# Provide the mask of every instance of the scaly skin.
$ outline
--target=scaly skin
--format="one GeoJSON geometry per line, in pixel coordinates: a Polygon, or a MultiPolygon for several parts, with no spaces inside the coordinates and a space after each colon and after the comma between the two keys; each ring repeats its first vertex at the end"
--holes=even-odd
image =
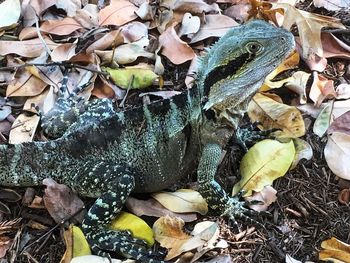
{"type": "Polygon", "coordinates": [[[240,118],[246,110],[248,102],[260,87],[264,79],[294,48],[294,39],[290,32],[274,27],[263,21],[252,21],[242,26],[233,28],[207,51],[207,55],[201,59],[197,80],[195,87],[169,99],[160,101],[123,112],[117,112],[109,100],[103,99],[85,103],[65,102],[61,97],[56,108],[43,119],[46,132],[60,138],[47,142],[34,142],[17,145],[0,145],[0,171],[1,185],[12,186],[40,185],[44,178],[50,177],[61,183],[67,184],[79,194],[97,198],[83,222],[83,229],[95,253],[104,255],[109,251],[119,251],[143,262],[160,262],[153,259],[144,242],[133,238],[125,231],[112,231],[105,228],[120,211],[126,199],[131,192],[151,192],[163,189],[171,185],[190,172],[197,169],[200,192],[212,208],[222,215],[232,218],[246,218],[251,213],[236,199],[229,197],[214,178],[223,148],[233,134],[240,118]]]}

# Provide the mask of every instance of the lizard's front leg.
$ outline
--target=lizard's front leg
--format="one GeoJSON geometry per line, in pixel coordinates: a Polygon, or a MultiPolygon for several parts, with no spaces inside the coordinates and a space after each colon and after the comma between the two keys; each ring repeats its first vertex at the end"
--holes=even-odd
{"type": "Polygon", "coordinates": [[[219,184],[215,181],[214,177],[216,173],[221,157],[222,149],[220,145],[213,143],[209,143],[204,146],[200,160],[198,169],[198,173],[199,191],[206,200],[210,207],[222,215],[227,217],[235,222],[235,218],[239,218],[257,225],[261,226],[261,224],[250,218],[249,215],[257,215],[257,213],[244,207],[244,202],[239,201],[239,197],[230,197],[219,184]]]}

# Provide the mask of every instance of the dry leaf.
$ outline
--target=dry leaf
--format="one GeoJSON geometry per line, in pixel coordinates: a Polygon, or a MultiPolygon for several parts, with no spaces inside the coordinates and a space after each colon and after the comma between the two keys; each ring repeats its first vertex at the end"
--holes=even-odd
{"type": "Polygon", "coordinates": [[[314,123],[313,130],[314,133],[320,137],[322,137],[326,132],[329,126],[332,121],[332,117],[333,101],[331,101],[327,103],[327,104],[321,111],[316,119],[314,123]]]}
{"type": "Polygon", "coordinates": [[[194,43],[210,37],[220,37],[224,35],[228,30],[235,26],[238,26],[239,24],[229,17],[224,15],[218,15],[212,14],[214,15],[206,15],[205,18],[205,22],[206,23],[201,26],[199,31],[191,38],[191,42],[189,43],[194,43]]]}
{"type": "Polygon", "coordinates": [[[325,32],[322,32],[321,35],[322,45],[324,52],[323,56],[326,58],[333,57],[348,59],[350,59],[350,47],[342,41],[334,36],[333,34],[325,32]]]}
{"type": "Polygon", "coordinates": [[[324,153],[326,161],[329,167],[335,175],[344,179],[350,180],[350,135],[345,133],[333,132],[329,137],[328,135],[328,140],[326,145],[324,149],[324,153]]]}
{"type": "Polygon", "coordinates": [[[343,133],[350,135],[350,110],[348,111],[337,118],[333,121],[327,131],[328,134],[330,134],[334,132],[338,132],[343,133]]]}
{"type": "Polygon", "coordinates": [[[281,8],[285,10],[284,15],[283,27],[289,30],[294,23],[298,28],[302,46],[302,57],[307,59],[311,54],[316,54],[320,57],[323,57],[323,50],[321,40],[321,29],[324,27],[345,28],[340,21],[340,20],[332,17],[315,14],[300,10],[293,6],[289,4],[283,3],[272,3],[273,8],[277,9],[281,8]]]}
{"type": "Polygon", "coordinates": [[[337,11],[343,8],[346,9],[350,9],[350,1],[348,0],[313,0],[314,6],[320,8],[318,7],[323,7],[328,10],[331,11],[337,11]]]}
{"type": "Polygon", "coordinates": [[[183,252],[179,251],[184,243],[192,237],[183,231],[184,223],[182,219],[176,218],[172,218],[168,216],[159,218],[154,224],[153,227],[154,236],[155,240],[159,242],[161,246],[168,249],[168,253],[165,259],[169,260],[177,256],[183,252]]]}
{"type": "Polygon", "coordinates": [[[159,44],[162,48],[161,54],[165,56],[173,63],[177,65],[193,59],[195,56],[195,54],[191,47],[185,42],[180,39],[175,30],[173,26],[171,27],[170,27],[159,36],[159,44]]]}
{"type": "Polygon", "coordinates": [[[179,37],[186,35],[197,33],[200,27],[200,18],[197,16],[191,16],[193,15],[189,13],[185,13],[182,20],[180,29],[178,33],[179,37]]]}
{"type": "Polygon", "coordinates": [[[126,206],[130,212],[131,211],[134,214],[138,216],[143,216],[143,215],[155,217],[160,217],[168,215],[168,216],[181,218],[184,222],[191,222],[196,220],[197,218],[197,214],[195,213],[189,213],[183,214],[179,213],[175,213],[167,209],[154,199],[153,198],[146,200],[141,200],[131,197],[129,197],[126,202],[126,206]]]}
{"type": "Polygon", "coordinates": [[[132,22],[127,24],[122,27],[121,28],[122,35],[124,36],[124,42],[126,43],[130,43],[135,42],[143,38],[148,38],[148,29],[146,25],[142,23],[138,22],[132,22]]]}
{"type": "Polygon", "coordinates": [[[274,132],[274,135],[278,137],[289,137],[294,138],[303,136],[305,133],[305,125],[301,114],[297,108],[295,107],[276,102],[276,101],[262,94],[258,93],[253,98],[250,102],[248,108],[248,115],[252,122],[260,122],[262,126],[266,129],[276,128],[282,130],[274,132]]]}
{"type": "Polygon", "coordinates": [[[26,114],[22,113],[16,119],[12,126],[12,127],[9,138],[9,143],[12,144],[18,144],[32,141],[36,130],[39,123],[40,117],[37,115],[27,116],[26,114]]]}
{"type": "MultiPolygon", "coordinates": [[[[43,180],[43,184],[46,185],[45,194],[43,198],[45,206],[49,213],[56,223],[59,223],[66,218],[74,214],[84,206],[84,204],[80,198],[74,193],[73,193],[71,189],[65,185],[56,183],[53,179],[48,178],[43,180]]],[[[81,223],[84,217],[85,212],[83,209],[79,214],[74,216],[74,220],[81,223]]]]}
{"type": "Polygon", "coordinates": [[[339,263],[349,263],[350,261],[350,245],[339,240],[333,237],[330,239],[326,240],[321,243],[321,247],[322,249],[319,253],[319,259],[323,261],[329,261],[339,263]]]}
{"type": "MultiPolygon", "coordinates": [[[[38,38],[35,39],[28,40],[22,41],[0,41],[0,55],[4,56],[8,54],[16,54],[25,57],[29,57],[31,58],[40,56],[43,51],[44,47],[42,41],[38,38]]],[[[46,44],[51,50],[58,46],[59,44],[54,43],[53,41],[47,38],[44,38],[46,44]]]]}
{"type": "Polygon", "coordinates": [[[336,93],[334,89],[334,81],[330,80],[314,71],[313,74],[313,82],[311,87],[310,90],[309,96],[312,101],[314,101],[315,105],[318,106],[322,103],[325,98],[331,98],[336,96],[336,93]]]}
{"type": "Polygon", "coordinates": [[[102,26],[111,25],[120,26],[125,24],[137,18],[136,14],[134,13],[137,11],[137,7],[130,2],[125,0],[111,0],[109,5],[99,11],[99,25],[102,26]]]}
{"type": "Polygon", "coordinates": [[[211,4],[207,4],[204,0],[184,0],[180,1],[173,1],[174,4],[171,8],[176,11],[186,13],[184,12],[188,12],[192,14],[199,14],[213,12],[213,13],[217,13],[221,12],[219,6],[215,3],[211,4]]]}
{"type": "Polygon", "coordinates": [[[290,168],[290,170],[294,169],[296,167],[300,160],[305,159],[310,161],[313,156],[313,151],[311,146],[308,142],[303,140],[299,138],[294,138],[293,140],[295,148],[295,156],[292,164],[290,168]]]}
{"type": "Polygon", "coordinates": [[[20,16],[21,12],[21,5],[19,0],[4,0],[0,5],[0,18],[1,16],[0,23],[0,30],[1,30],[15,26],[20,16]]]}
{"type": "Polygon", "coordinates": [[[171,211],[179,213],[197,212],[203,215],[208,212],[208,206],[206,202],[200,194],[196,191],[189,189],[180,189],[174,192],[163,192],[152,194],[152,197],[155,199],[165,207],[171,211]]]}
{"type": "Polygon", "coordinates": [[[53,61],[55,62],[66,61],[72,58],[76,53],[75,49],[76,49],[77,44],[75,43],[65,43],[60,45],[54,49],[50,55],[52,60],[53,61]]]}
{"type": "Polygon", "coordinates": [[[288,78],[278,81],[273,81],[274,78],[281,73],[287,70],[295,68],[298,66],[300,59],[299,54],[295,51],[289,55],[280,65],[265,78],[264,84],[260,87],[260,91],[267,91],[271,89],[282,87],[281,86],[293,78],[288,78]]]}
{"type": "Polygon", "coordinates": [[[74,14],[74,19],[85,28],[97,28],[98,26],[98,12],[99,10],[97,6],[92,4],[86,4],[83,9],[79,9],[77,10],[75,16],[74,14]]]}
{"type": "Polygon", "coordinates": [[[263,188],[260,192],[255,193],[251,196],[247,197],[245,197],[245,200],[249,202],[257,201],[261,202],[258,204],[250,204],[249,207],[254,210],[257,211],[265,211],[268,209],[269,205],[276,201],[277,199],[277,192],[273,187],[268,185],[263,188]]]}
{"type": "Polygon", "coordinates": [[[60,20],[47,20],[40,26],[40,30],[47,33],[57,35],[68,35],[74,32],[82,31],[86,30],[73,18],[69,17],[65,17],[64,19],[60,20]]]}
{"type": "Polygon", "coordinates": [[[350,84],[344,83],[342,84],[341,84],[337,86],[335,91],[336,93],[336,99],[349,99],[350,97],[350,84]]]}
{"type": "Polygon", "coordinates": [[[92,53],[96,50],[104,50],[112,46],[113,47],[119,46],[119,45],[124,43],[124,39],[122,34],[121,33],[120,29],[116,30],[114,30],[103,35],[103,37],[102,37],[93,43],[86,49],[86,53],[92,53]]]}

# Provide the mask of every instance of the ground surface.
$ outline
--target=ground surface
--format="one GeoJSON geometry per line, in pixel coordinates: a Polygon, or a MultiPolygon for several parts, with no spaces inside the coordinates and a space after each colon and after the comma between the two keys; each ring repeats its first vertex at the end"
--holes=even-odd
{"type": "MultiPolygon", "coordinates": [[[[321,139],[313,134],[310,127],[304,139],[312,146],[314,153],[312,160],[308,161],[302,161],[296,168],[275,182],[274,186],[278,193],[278,200],[269,209],[272,218],[263,218],[268,230],[254,230],[238,241],[234,237],[239,232],[223,219],[217,218],[211,218],[220,221],[221,235],[231,244],[230,248],[219,252],[230,254],[234,262],[282,262],[286,253],[303,262],[307,260],[317,262],[321,242],[333,236],[345,242],[350,243],[350,211],[349,206],[338,203],[339,182],[329,169],[324,159],[323,150],[325,143],[325,138],[321,139]]],[[[48,229],[40,230],[25,227],[12,233],[18,235],[16,248],[29,247],[25,253],[16,257],[17,251],[10,249],[10,253],[14,254],[14,262],[59,262],[65,250],[61,231],[59,228],[46,235],[48,229]],[[39,238],[39,242],[32,243],[39,238]]],[[[32,219],[47,225],[49,229],[55,226],[45,210],[31,210],[23,207],[19,202],[11,205],[12,218],[17,218],[20,214],[25,223],[32,219]]],[[[322,9],[312,9],[309,3],[305,2],[299,7],[310,12],[335,16],[341,18],[343,23],[350,26],[350,12],[343,12],[331,13],[322,9]]],[[[182,85],[183,77],[187,72],[185,68],[170,70],[173,74],[166,75],[166,80],[170,80],[178,85],[182,85]]],[[[229,152],[221,169],[232,172],[231,161],[229,152]]],[[[343,39],[350,45],[350,35],[342,35],[343,39]]],[[[244,223],[240,222],[241,230],[251,229],[244,223]]],[[[338,61],[331,61],[329,65],[334,65],[338,61]]],[[[35,189],[40,193],[41,189],[35,189]]]]}

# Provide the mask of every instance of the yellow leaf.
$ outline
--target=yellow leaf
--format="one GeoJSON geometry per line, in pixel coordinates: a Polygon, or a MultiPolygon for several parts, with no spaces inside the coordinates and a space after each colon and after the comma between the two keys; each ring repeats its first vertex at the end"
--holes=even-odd
{"type": "Polygon", "coordinates": [[[208,206],[206,202],[202,196],[196,191],[189,189],[180,189],[174,192],[162,192],[153,194],[152,197],[172,212],[181,213],[197,212],[204,215],[208,212],[208,206]]]}
{"type": "Polygon", "coordinates": [[[289,55],[287,59],[282,62],[278,67],[265,78],[265,82],[264,83],[260,89],[260,91],[266,91],[274,88],[278,88],[288,81],[289,78],[284,79],[279,81],[272,81],[277,75],[287,70],[295,68],[299,63],[300,58],[298,53],[295,50],[293,53],[289,55]]]}
{"type": "Polygon", "coordinates": [[[291,141],[287,143],[281,143],[275,140],[268,139],[257,143],[245,154],[241,162],[240,166],[241,180],[234,186],[232,195],[237,194],[240,190],[244,190],[246,192],[245,196],[251,196],[252,191],[259,192],[266,186],[272,184],[273,180],[284,175],[288,170],[294,158],[295,150],[293,142],[291,141]]]}
{"type": "Polygon", "coordinates": [[[73,226],[72,225],[71,231],[72,229],[73,241],[73,257],[75,257],[87,255],[91,255],[91,252],[90,247],[82,231],[79,227],[73,226]]]}
{"type": "Polygon", "coordinates": [[[91,251],[88,243],[83,233],[80,228],[73,225],[70,225],[68,231],[67,229],[64,233],[64,239],[66,247],[66,250],[60,262],[63,263],[67,263],[71,262],[72,258],[75,257],[83,256],[87,255],[91,255],[91,251]]]}
{"type": "Polygon", "coordinates": [[[153,232],[152,230],[145,221],[138,217],[132,214],[125,212],[121,212],[112,222],[109,228],[115,230],[127,230],[131,232],[134,237],[140,239],[145,240],[150,247],[154,244],[153,232]]]}
{"type": "Polygon", "coordinates": [[[305,125],[301,114],[299,110],[295,107],[286,105],[278,102],[262,94],[257,93],[250,102],[248,108],[248,115],[252,122],[260,122],[263,128],[267,129],[276,128],[282,130],[280,131],[274,132],[275,137],[284,138],[288,137],[293,138],[303,136],[305,133],[305,125]]]}
{"type": "Polygon", "coordinates": [[[329,261],[337,263],[349,263],[350,261],[350,245],[340,241],[333,237],[332,238],[324,241],[321,244],[322,249],[319,254],[319,259],[323,261],[329,261]]]}
{"type": "Polygon", "coordinates": [[[115,84],[123,88],[140,89],[145,88],[151,86],[154,80],[158,77],[153,71],[149,69],[139,68],[131,68],[113,69],[107,67],[103,69],[108,72],[110,74],[111,78],[115,84]]]}

